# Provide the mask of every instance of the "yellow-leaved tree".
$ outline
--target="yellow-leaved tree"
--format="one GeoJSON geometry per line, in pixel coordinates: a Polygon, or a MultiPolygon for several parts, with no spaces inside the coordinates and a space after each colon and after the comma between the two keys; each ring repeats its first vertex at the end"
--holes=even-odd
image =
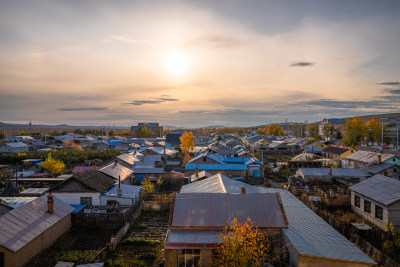
{"type": "Polygon", "coordinates": [[[271,124],[267,126],[266,134],[272,136],[283,136],[284,134],[284,132],[281,127],[277,124],[271,124]]]}
{"type": "Polygon", "coordinates": [[[147,179],[145,179],[141,185],[142,187],[141,194],[144,195],[155,192],[155,188],[153,183],[147,179]]]}
{"type": "Polygon", "coordinates": [[[65,169],[65,165],[62,160],[57,160],[52,158],[51,153],[49,153],[47,158],[43,161],[41,166],[46,169],[46,170],[52,174],[57,174],[61,172],[65,169]]]}
{"type": "Polygon", "coordinates": [[[271,260],[271,243],[267,235],[262,231],[253,225],[249,217],[245,223],[239,223],[236,217],[235,219],[234,217],[232,226],[228,227],[225,227],[223,233],[220,234],[220,238],[219,245],[214,256],[210,260],[211,266],[260,266],[262,262],[266,263],[271,260]]]}
{"type": "Polygon", "coordinates": [[[183,165],[186,165],[191,159],[190,155],[188,154],[190,153],[185,153],[183,159],[183,165]]]}
{"type": "Polygon", "coordinates": [[[360,144],[366,132],[366,127],[365,127],[363,119],[359,117],[355,117],[351,120],[348,120],[345,125],[346,138],[342,141],[345,146],[354,147],[360,144]]]}
{"type": "MultiPolygon", "coordinates": [[[[382,123],[377,120],[374,118],[370,119],[372,120],[367,121],[365,126],[366,128],[367,135],[368,141],[375,142],[381,142],[382,136],[382,123]]],[[[383,128],[384,132],[386,127],[383,128]]]]}
{"type": "Polygon", "coordinates": [[[194,142],[195,138],[192,132],[190,130],[189,132],[185,131],[181,136],[180,138],[181,144],[182,153],[185,154],[189,152],[194,148],[194,142]]]}

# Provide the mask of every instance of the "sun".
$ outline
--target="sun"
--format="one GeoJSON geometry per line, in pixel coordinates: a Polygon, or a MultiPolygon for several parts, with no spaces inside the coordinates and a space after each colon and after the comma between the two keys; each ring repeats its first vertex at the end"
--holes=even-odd
{"type": "Polygon", "coordinates": [[[180,76],[184,74],[188,69],[188,59],[186,55],[181,53],[174,53],[167,57],[165,62],[166,68],[172,75],[176,76],[180,76]]]}

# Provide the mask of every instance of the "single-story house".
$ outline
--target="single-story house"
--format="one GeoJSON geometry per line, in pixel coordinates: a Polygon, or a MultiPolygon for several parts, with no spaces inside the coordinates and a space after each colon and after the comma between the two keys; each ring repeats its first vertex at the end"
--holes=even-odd
{"type": "Polygon", "coordinates": [[[342,167],[349,168],[360,168],[367,164],[372,162],[373,161],[383,162],[388,163],[392,163],[397,165],[400,166],[400,158],[392,154],[382,154],[374,152],[369,151],[365,151],[360,150],[342,159],[342,167]]]}
{"type": "Polygon", "coordinates": [[[367,164],[361,168],[362,170],[367,172],[371,174],[372,176],[378,174],[379,174],[400,180],[400,166],[397,165],[392,163],[387,163],[383,162],[379,163],[377,161],[373,161],[373,162],[367,164]]]}
{"type": "Polygon", "coordinates": [[[122,206],[132,206],[138,203],[140,199],[141,186],[118,184],[117,183],[100,195],[100,206],[107,206],[114,205],[116,204],[122,206]]]}
{"type": "Polygon", "coordinates": [[[26,144],[22,142],[15,142],[11,143],[6,143],[0,146],[0,153],[13,154],[17,153],[21,153],[28,152],[29,150],[29,145],[26,144]]]}
{"type": "Polygon", "coordinates": [[[342,179],[356,181],[361,181],[371,176],[369,173],[362,170],[358,168],[299,168],[296,172],[296,176],[301,177],[305,183],[307,183],[315,180],[319,180],[325,182],[331,182],[333,178],[337,178],[342,179]]]}
{"type": "Polygon", "coordinates": [[[48,247],[71,227],[71,214],[74,208],[55,197],[51,195],[45,195],[10,211],[7,214],[0,216],[0,266],[9,267],[22,267],[32,259],[38,253],[48,247]]]}
{"type": "Polygon", "coordinates": [[[328,147],[323,149],[322,152],[322,156],[329,159],[332,159],[340,163],[341,160],[346,157],[357,151],[354,149],[353,149],[345,147],[330,146],[328,147]]]}
{"type": "Polygon", "coordinates": [[[400,181],[396,179],[384,176],[378,174],[372,177],[350,187],[351,193],[351,208],[353,212],[379,227],[379,228],[384,229],[384,223],[388,224],[393,223],[396,229],[400,229],[400,181]]]}

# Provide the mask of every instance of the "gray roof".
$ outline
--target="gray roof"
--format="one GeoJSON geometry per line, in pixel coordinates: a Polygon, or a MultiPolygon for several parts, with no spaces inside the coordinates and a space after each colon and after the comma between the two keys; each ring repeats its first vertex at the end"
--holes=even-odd
{"type": "Polygon", "coordinates": [[[129,165],[133,165],[135,162],[141,160],[139,159],[131,154],[132,153],[125,153],[120,155],[119,155],[115,158],[117,158],[129,164],[129,165]]]}
{"type": "Polygon", "coordinates": [[[87,186],[94,191],[102,193],[108,189],[116,183],[114,179],[113,179],[107,175],[99,171],[93,170],[88,170],[83,172],[82,172],[75,175],[65,180],[59,184],[50,189],[52,190],[51,191],[57,190],[57,188],[68,182],[72,179],[76,180],[83,184],[87,186]]]}
{"type": "Polygon", "coordinates": [[[16,252],[22,248],[38,236],[68,215],[75,209],[54,196],[54,213],[52,214],[48,213],[47,196],[43,196],[33,201],[14,209],[2,216],[0,216],[0,245],[14,252],[16,252]]]}
{"type": "Polygon", "coordinates": [[[24,191],[19,193],[21,195],[42,195],[50,189],[48,188],[29,188],[25,190],[24,191]]]}
{"type": "MultiPolygon", "coordinates": [[[[371,175],[366,172],[365,173],[362,169],[356,168],[332,168],[332,174],[331,176],[336,177],[341,177],[339,176],[346,177],[360,177],[364,176],[366,177],[371,175]]],[[[300,169],[304,176],[329,176],[329,168],[300,168],[300,169]]]]}
{"type": "Polygon", "coordinates": [[[123,184],[119,184],[121,185],[116,184],[109,189],[100,195],[103,196],[112,197],[116,197],[132,199],[137,197],[140,192],[142,188],[141,186],[129,185],[123,184]],[[120,187],[122,191],[122,195],[118,195],[117,192],[117,191],[119,187],[120,187]]]}
{"type": "Polygon", "coordinates": [[[383,162],[379,164],[378,165],[377,161],[373,161],[363,166],[361,169],[375,175],[380,173],[391,167],[396,166],[398,165],[390,163],[385,163],[383,162]]]}
{"type": "Polygon", "coordinates": [[[24,143],[20,142],[16,142],[12,143],[8,143],[4,144],[12,148],[17,148],[28,147],[28,145],[24,143]]]}
{"type": "Polygon", "coordinates": [[[377,174],[374,176],[350,187],[349,188],[350,190],[374,200],[387,206],[392,204],[400,200],[400,181],[396,179],[377,174]]]}
{"type": "MultiPolygon", "coordinates": [[[[299,254],[318,257],[329,258],[347,261],[362,262],[372,264],[376,264],[374,261],[333,228],[298,199],[286,190],[253,186],[235,180],[231,180],[231,186],[225,187],[227,193],[238,193],[237,188],[246,187],[246,193],[259,192],[279,192],[288,222],[288,227],[282,230],[295,247],[299,254]],[[249,189],[253,187],[255,189],[249,189]]],[[[208,187],[203,186],[196,189],[193,186],[192,190],[196,190],[196,192],[208,192],[208,187]]],[[[193,183],[194,184],[206,181],[212,177],[193,183]]]]}
{"type": "Polygon", "coordinates": [[[189,184],[183,185],[180,192],[183,193],[240,193],[242,187],[246,188],[246,192],[251,193],[256,193],[265,192],[262,188],[258,187],[252,186],[248,184],[237,181],[220,174],[216,174],[208,178],[189,184]]]}
{"type": "Polygon", "coordinates": [[[182,230],[170,229],[168,232],[165,244],[165,249],[173,249],[186,247],[186,244],[190,244],[190,248],[193,249],[209,248],[215,248],[218,244],[220,240],[220,236],[221,232],[220,231],[200,230],[182,230]]]}
{"type": "MultiPolygon", "coordinates": [[[[373,161],[378,159],[378,155],[381,153],[379,153],[368,151],[363,151],[360,150],[344,158],[347,160],[352,160],[361,162],[365,163],[369,163],[373,161]]],[[[381,154],[382,156],[381,160],[384,161],[385,161],[395,156],[396,155],[388,154],[381,154]]]]}
{"type": "Polygon", "coordinates": [[[120,164],[111,163],[111,164],[100,169],[99,171],[114,178],[115,179],[119,179],[120,176],[121,181],[125,180],[128,177],[133,174],[134,171],[120,164]]]}

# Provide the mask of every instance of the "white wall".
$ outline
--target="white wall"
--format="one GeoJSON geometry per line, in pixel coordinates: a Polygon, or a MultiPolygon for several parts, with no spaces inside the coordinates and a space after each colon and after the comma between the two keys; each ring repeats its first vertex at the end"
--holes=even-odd
{"type": "Polygon", "coordinates": [[[125,206],[129,206],[134,205],[139,198],[139,196],[137,196],[137,199],[123,198],[107,196],[101,196],[100,198],[100,202],[102,206],[106,206],[107,205],[107,201],[112,200],[116,201],[120,204],[119,205],[125,206]]]}
{"type": "Polygon", "coordinates": [[[100,204],[100,193],[92,193],[88,192],[78,193],[67,193],[51,192],[53,193],[51,194],[60,199],[68,204],[73,205],[79,205],[80,203],[80,198],[83,197],[92,197],[92,205],[97,206],[101,205],[100,204]]]}

